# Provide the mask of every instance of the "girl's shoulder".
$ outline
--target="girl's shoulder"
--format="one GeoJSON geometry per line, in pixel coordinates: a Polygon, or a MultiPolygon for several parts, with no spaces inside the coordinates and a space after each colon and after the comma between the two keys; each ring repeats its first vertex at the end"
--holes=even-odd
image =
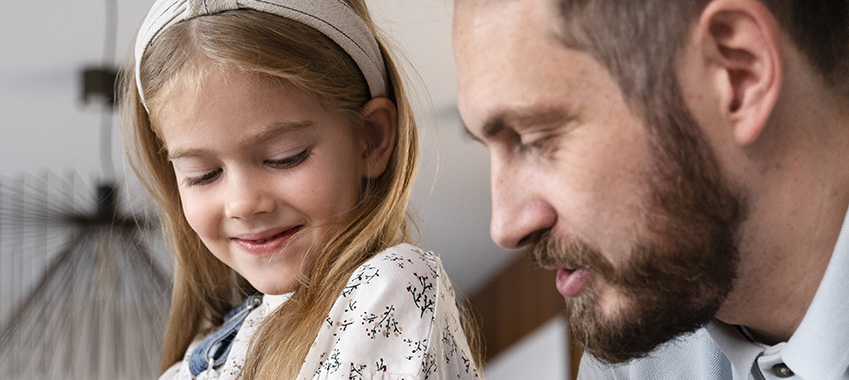
{"type": "Polygon", "coordinates": [[[432,252],[423,250],[420,248],[410,244],[405,243],[390,247],[380,252],[360,266],[354,273],[351,278],[352,280],[358,277],[357,273],[371,271],[378,269],[390,273],[395,276],[413,275],[418,276],[425,275],[438,278],[444,270],[438,255],[432,252]]]}
{"type": "Polygon", "coordinates": [[[413,379],[436,378],[477,379],[477,375],[470,358],[455,300],[454,291],[437,255],[408,244],[400,244],[378,253],[355,270],[325,319],[306,360],[298,379],[413,379]]]}
{"type": "Polygon", "coordinates": [[[453,305],[454,291],[439,258],[435,253],[423,250],[410,244],[399,244],[382,251],[364,263],[354,271],[337,301],[344,303],[356,298],[360,302],[380,302],[402,307],[401,312],[411,313],[410,308],[421,308],[419,314],[423,316],[436,312],[441,303],[447,299],[453,305]]]}

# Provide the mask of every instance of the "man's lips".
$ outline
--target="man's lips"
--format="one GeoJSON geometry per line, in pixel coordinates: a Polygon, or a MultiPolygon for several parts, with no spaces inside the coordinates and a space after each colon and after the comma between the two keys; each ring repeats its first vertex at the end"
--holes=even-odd
{"type": "Polygon", "coordinates": [[[556,286],[559,293],[565,297],[573,297],[579,294],[580,292],[586,284],[589,276],[589,271],[583,268],[577,269],[561,268],[557,268],[556,279],[556,286]]]}
{"type": "Polygon", "coordinates": [[[251,254],[260,255],[279,252],[293,235],[303,227],[299,225],[297,226],[267,230],[259,233],[241,234],[231,239],[236,243],[245,251],[251,254]]]}

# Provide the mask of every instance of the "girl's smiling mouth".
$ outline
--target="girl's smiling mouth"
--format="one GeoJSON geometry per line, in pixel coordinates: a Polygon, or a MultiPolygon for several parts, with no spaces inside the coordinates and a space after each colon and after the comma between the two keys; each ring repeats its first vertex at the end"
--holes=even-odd
{"type": "Polygon", "coordinates": [[[250,254],[257,255],[263,255],[277,253],[281,251],[288,242],[296,233],[302,229],[303,225],[297,225],[292,227],[274,229],[252,234],[244,234],[236,236],[231,239],[240,246],[242,250],[250,254]]]}

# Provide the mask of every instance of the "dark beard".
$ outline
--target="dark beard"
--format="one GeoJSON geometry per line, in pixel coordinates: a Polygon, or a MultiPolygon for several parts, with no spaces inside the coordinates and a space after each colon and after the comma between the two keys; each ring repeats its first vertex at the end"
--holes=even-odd
{"type": "Polygon", "coordinates": [[[611,262],[585,242],[567,237],[554,237],[550,230],[526,249],[533,262],[541,266],[589,270],[591,277],[579,295],[566,299],[571,337],[581,343],[586,351],[604,362],[619,363],[645,356],[660,345],[699,328],[712,319],[734,285],[738,260],[736,236],[742,216],[740,196],[736,196],[724,186],[716,162],[700,136],[688,141],[690,145],[655,141],[656,161],[648,180],[650,195],[646,202],[646,213],[638,223],[643,223],[639,231],[648,231],[635,239],[629,252],[611,252],[607,257],[615,258],[616,263],[611,262]],[[613,315],[603,316],[598,299],[599,286],[607,284],[624,300],[613,315]]]}
{"type": "Polygon", "coordinates": [[[592,278],[578,296],[565,299],[570,321],[570,336],[581,344],[587,352],[608,363],[620,363],[645,356],[661,344],[683,334],[694,331],[709,321],[717,311],[733,285],[735,260],[729,259],[725,253],[714,255],[704,252],[678,252],[679,257],[670,260],[662,248],[640,246],[633,249],[628,260],[617,270],[599,254],[580,242],[564,242],[548,236],[530,248],[531,259],[540,265],[590,269],[592,278]],[[598,288],[603,282],[618,292],[626,301],[614,315],[608,318],[602,315],[599,307],[598,288]],[[559,260],[558,257],[569,257],[570,260],[559,260]],[[582,262],[578,265],[564,263],[582,262]],[[585,259],[571,260],[581,256],[585,259]]]}

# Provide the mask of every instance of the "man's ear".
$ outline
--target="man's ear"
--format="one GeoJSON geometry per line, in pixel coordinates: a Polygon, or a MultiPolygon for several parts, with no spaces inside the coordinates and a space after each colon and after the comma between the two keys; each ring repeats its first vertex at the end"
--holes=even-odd
{"type": "Polygon", "coordinates": [[[757,0],[716,0],[709,3],[701,14],[691,36],[697,48],[687,51],[700,55],[705,74],[719,94],[718,103],[720,114],[733,129],[733,140],[740,145],[748,145],[757,140],[773,110],[780,92],[782,81],[782,65],[778,24],[770,11],[757,0]]]}
{"type": "Polygon", "coordinates": [[[397,131],[397,113],[395,105],[391,100],[383,97],[370,99],[363,108],[361,114],[364,122],[363,129],[366,147],[363,153],[364,165],[363,177],[371,179],[379,177],[385,171],[395,146],[397,131]]]}

